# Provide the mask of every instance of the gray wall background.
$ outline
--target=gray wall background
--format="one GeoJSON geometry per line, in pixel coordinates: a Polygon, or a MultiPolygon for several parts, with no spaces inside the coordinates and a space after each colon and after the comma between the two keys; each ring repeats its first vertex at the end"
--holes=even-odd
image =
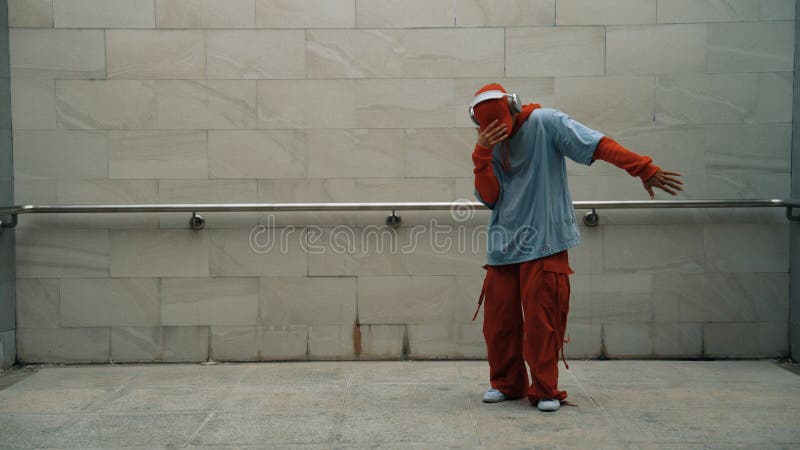
{"type": "MultiPolygon", "coordinates": [[[[795,33],[795,0],[12,0],[9,4],[16,203],[144,203],[292,201],[444,201],[473,197],[471,151],[476,137],[464,111],[475,89],[496,80],[525,99],[560,109],[670,169],[683,173],[687,189],[680,199],[785,197],[790,194],[795,33]]],[[[20,361],[84,362],[391,358],[484,358],[480,319],[471,321],[483,277],[484,250],[436,253],[429,246],[405,255],[371,250],[354,254],[311,254],[302,249],[307,237],[291,233],[287,252],[256,253],[249,247],[249,232],[259,223],[287,232],[290,226],[318,225],[328,237],[339,223],[351,226],[358,237],[383,221],[385,214],[279,214],[274,223],[258,214],[209,215],[206,230],[188,230],[188,215],[22,217],[16,231],[18,352],[20,361]]],[[[789,354],[789,227],[781,211],[619,211],[603,213],[600,228],[582,228],[583,243],[570,254],[573,268],[568,357],[763,357],[789,354]]],[[[588,168],[570,164],[570,187],[574,200],[647,199],[639,182],[603,162],[588,168]]],[[[403,227],[387,239],[405,242],[415,225],[428,223],[428,214],[406,213],[403,227]]],[[[485,212],[457,224],[445,212],[436,218],[472,230],[487,222],[485,212]]]]}
{"type": "MultiPolygon", "coordinates": [[[[9,55],[7,0],[0,0],[0,204],[6,205],[13,204],[13,166],[11,120],[9,55]]],[[[6,229],[0,232],[0,368],[5,368],[15,363],[16,356],[15,322],[16,324],[15,297],[14,229],[6,229]]]]}

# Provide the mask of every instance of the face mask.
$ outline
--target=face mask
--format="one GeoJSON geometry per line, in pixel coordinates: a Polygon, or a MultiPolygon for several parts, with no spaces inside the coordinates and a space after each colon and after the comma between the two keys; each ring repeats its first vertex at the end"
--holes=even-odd
{"type": "Polygon", "coordinates": [[[495,99],[483,102],[475,106],[474,110],[475,116],[480,125],[480,131],[484,131],[494,120],[498,120],[500,123],[505,124],[509,134],[513,128],[513,118],[506,99],[495,99]]]}

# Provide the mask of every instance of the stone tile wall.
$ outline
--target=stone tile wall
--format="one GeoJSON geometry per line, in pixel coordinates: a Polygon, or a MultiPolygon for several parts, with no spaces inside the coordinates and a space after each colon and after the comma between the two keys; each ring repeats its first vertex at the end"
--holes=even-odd
{"type": "MultiPolygon", "coordinates": [[[[790,196],[795,0],[10,0],[11,99],[15,142],[15,203],[107,203],[447,201],[473,198],[471,151],[476,136],[465,111],[475,89],[497,80],[525,100],[560,109],[685,177],[684,199],[786,197],[790,196]]],[[[485,210],[454,218],[446,212],[404,212],[402,227],[394,233],[381,226],[387,213],[210,213],[205,231],[190,231],[186,214],[24,216],[16,232],[18,349],[20,361],[92,362],[316,359],[484,358],[481,320],[471,321],[483,278],[485,210]],[[430,221],[451,226],[449,248],[430,221]]],[[[789,227],[780,210],[717,210],[643,210],[602,212],[601,227],[581,229],[584,243],[570,252],[573,268],[568,357],[762,357],[789,353],[789,227]]],[[[647,199],[639,181],[602,162],[587,167],[569,163],[570,187],[574,200],[647,199]]]]}

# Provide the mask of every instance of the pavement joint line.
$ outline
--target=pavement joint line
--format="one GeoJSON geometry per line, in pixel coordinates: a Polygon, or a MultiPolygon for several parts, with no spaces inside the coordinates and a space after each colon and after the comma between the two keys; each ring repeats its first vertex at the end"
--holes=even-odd
{"type": "Polygon", "coordinates": [[[340,438],[343,430],[343,426],[345,418],[345,413],[349,402],[353,381],[353,374],[352,369],[349,373],[341,405],[336,414],[333,426],[331,432],[331,437],[329,442],[332,445],[342,444],[340,438]]]}
{"type": "Polygon", "coordinates": [[[467,407],[468,413],[473,425],[475,431],[475,435],[479,445],[480,450],[485,448],[481,440],[479,431],[477,418],[475,417],[472,404],[473,400],[470,395],[467,399],[468,403],[467,407]]]}
{"type": "Polygon", "coordinates": [[[211,421],[216,414],[215,410],[207,413],[206,417],[204,419],[195,431],[187,439],[179,448],[185,448],[191,443],[193,439],[195,439],[207,424],[207,423],[211,421]]]}

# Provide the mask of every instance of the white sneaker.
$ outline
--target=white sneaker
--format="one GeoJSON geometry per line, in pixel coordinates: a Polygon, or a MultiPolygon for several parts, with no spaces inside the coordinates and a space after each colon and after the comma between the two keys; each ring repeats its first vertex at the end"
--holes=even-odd
{"type": "Polygon", "coordinates": [[[489,388],[486,392],[483,397],[483,402],[492,403],[501,402],[506,400],[507,398],[502,392],[493,388],[489,388]]]}
{"type": "Polygon", "coordinates": [[[560,401],[556,399],[540,399],[537,404],[537,408],[542,411],[557,411],[560,407],[560,401]]]}

